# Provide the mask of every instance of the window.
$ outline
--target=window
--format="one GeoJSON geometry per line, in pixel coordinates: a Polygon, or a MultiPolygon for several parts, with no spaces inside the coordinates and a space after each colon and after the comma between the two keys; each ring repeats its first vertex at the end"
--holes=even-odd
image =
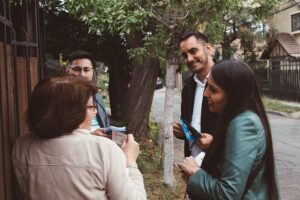
{"type": "Polygon", "coordinates": [[[291,22],[292,24],[291,23],[292,27],[292,32],[299,31],[300,29],[300,13],[296,13],[296,14],[291,15],[291,22]]]}

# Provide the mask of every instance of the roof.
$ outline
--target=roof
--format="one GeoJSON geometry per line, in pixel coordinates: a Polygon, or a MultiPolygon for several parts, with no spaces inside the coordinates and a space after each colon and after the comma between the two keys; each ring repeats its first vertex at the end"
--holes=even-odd
{"type": "MultiPolygon", "coordinates": [[[[288,33],[277,33],[275,41],[277,41],[279,43],[289,56],[298,58],[299,56],[300,58],[300,46],[292,35],[288,33]]],[[[274,47],[274,45],[265,50],[261,56],[261,59],[269,59],[269,54],[272,50],[274,47]]]]}
{"type": "Polygon", "coordinates": [[[278,33],[277,36],[277,40],[282,46],[286,51],[288,54],[294,57],[300,57],[300,46],[297,42],[296,40],[291,34],[287,33],[278,33]]]}

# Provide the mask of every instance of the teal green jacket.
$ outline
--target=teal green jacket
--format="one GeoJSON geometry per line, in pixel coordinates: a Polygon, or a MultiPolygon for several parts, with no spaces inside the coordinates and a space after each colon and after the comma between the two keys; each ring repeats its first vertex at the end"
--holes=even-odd
{"type": "MultiPolygon", "coordinates": [[[[223,157],[217,167],[221,175],[219,179],[216,178],[202,169],[198,170],[195,174],[190,177],[187,186],[187,191],[191,196],[195,196],[199,199],[238,200],[242,197],[247,179],[251,171],[255,169],[258,166],[262,159],[266,149],[266,144],[263,126],[258,116],[253,111],[245,111],[234,118],[228,126],[224,152],[219,153],[223,153],[223,157]]],[[[255,200],[267,200],[268,196],[267,191],[268,187],[266,181],[263,177],[265,169],[265,166],[263,166],[244,197],[244,199],[255,200]]]]}

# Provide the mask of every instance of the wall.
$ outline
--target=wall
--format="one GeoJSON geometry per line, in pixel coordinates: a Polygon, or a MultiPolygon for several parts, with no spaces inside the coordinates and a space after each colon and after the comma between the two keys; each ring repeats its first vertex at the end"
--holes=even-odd
{"type": "Polygon", "coordinates": [[[19,135],[28,132],[28,129],[25,122],[27,106],[29,97],[33,88],[41,78],[42,74],[43,65],[42,45],[41,38],[38,4],[36,0],[22,0],[22,6],[11,5],[9,0],[2,0],[0,3],[0,88],[0,175],[0,200],[9,200],[20,199],[18,187],[14,176],[12,164],[11,152],[14,144],[19,135]]]}
{"type": "Polygon", "coordinates": [[[300,8],[295,1],[288,1],[287,3],[283,4],[271,12],[271,15],[269,20],[269,24],[270,28],[273,28],[281,32],[289,33],[293,35],[299,44],[300,44],[300,31],[294,32],[292,32],[291,23],[291,14],[294,14],[300,12],[300,8]]]}

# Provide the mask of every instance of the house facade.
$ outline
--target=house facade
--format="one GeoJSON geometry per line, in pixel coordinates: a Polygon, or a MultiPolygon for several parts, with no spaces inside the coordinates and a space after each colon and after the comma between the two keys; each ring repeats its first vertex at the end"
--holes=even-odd
{"type": "Polygon", "coordinates": [[[269,26],[283,33],[288,33],[292,35],[300,45],[300,0],[290,0],[279,6],[273,10],[270,14],[269,26]]]}
{"type": "Polygon", "coordinates": [[[279,6],[270,12],[269,25],[271,29],[275,29],[277,33],[274,36],[273,40],[269,42],[267,49],[262,54],[261,58],[269,61],[268,72],[268,83],[265,88],[265,92],[274,97],[284,99],[300,101],[300,0],[290,0],[279,6]]]}

